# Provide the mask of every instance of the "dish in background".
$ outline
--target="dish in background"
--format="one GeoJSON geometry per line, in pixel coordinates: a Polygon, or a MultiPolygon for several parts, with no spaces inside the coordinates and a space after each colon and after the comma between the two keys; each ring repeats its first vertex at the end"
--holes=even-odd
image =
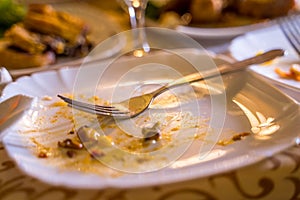
{"type": "MultiPolygon", "coordinates": [[[[81,18],[89,24],[91,28],[91,32],[89,36],[92,42],[96,45],[102,42],[106,39],[118,33],[120,30],[119,26],[114,23],[113,22],[110,17],[99,8],[95,7],[87,2],[82,2],[67,1],[63,2],[56,2],[51,4],[55,9],[67,12],[73,15],[77,16],[81,18]]],[[[81,61],[85,58],[67,57],[62,58],[58,58],[56,63],[52,65],[45,66],[32,68],[16,69],[9,70],[13,77],[17,77],[35,72],[53,68],[55,69],[66,66],[71,65],[76,65],[80,66],[81,61]]],[[[114,37],[116,38],[114,42],[107,43],[106,51],[102,51],[98,53],[96,58],[89,58],[92,59],[104,59],[109,57],[119,52],[125,45],[124,40],[120,37],[114,37]]]]}
{"type": "Polygon", "coordinates": [[[180,25],[176,27],[176,30],[180,32],[188,35],[195,38],[204,39],[230,39],[243,34],[247,33],[247,32],[266,27],[268,27],[274,24],[276,22],[271,21],[268,21],[264,22],[241,26],[232,27],[216,28],[202,28],[198,27],[184,26],[180,25]]]}
{"type": "Polygon", "coordinates": [[[220,1],[206,0],[194,0],[182,1],[184,0],[167,1],[164,3],[154,1],[150,1],[149,17],[155,19],[162,26],[171,27],[194,38],[213,39],[229,39],[245,33],[254,30],[272,25],[277,17],[286,15],[287,14],[298,10],[299,2],[291,0],[287,1],[279,0],[261,2],[253,1],[232,1],[224,0],[220,1]],[[152,7],[158,7],[156,12],[152,7]]]}
{"type": "MultiPolygon", "coordinates": [[[[199,142],[201,145],[201,138],[195,139],[192,148],[185,152],[183,156],[164,169],[149,173],[133,174],[124,174],[113,177],[101,176],[90,171],[69,171],[59,167],[71,161],[66,159],[56,161],[38,158],[32,151],[33,146],[39,147],[38,143],[33,143],[35,138],[43,138],[49,142],[57,142],[61,136],[52,133],[63,130],[65,135],[69,125],[65,120],[55,117],[53,121],[47,119],[54,114],[46,110],[47,106],[37,103],[32,111],[33,117],[45,116],[44,121],[37,121],[44,127],[38,126],[41,131],[23,134],[18,130],[26,128],[26,119],[11,128],[10,133],[3,140],[7,152],[14,160],[22,171],[29,175],[51,184],[77,188],[106,188],[111,187],[128,188],[157,185],[205,177],[242,167],[259,161],[294,144],[295,140],[299,135],[299,118],[298,105],[292,100],[256,76],[246,71],[223,76],[224,83],[226,87],[227,105],[226,119],[220,139],[227,142],[238,133],[250,132],[251,126],[266,121],[270,118],[278,119],[274,125],[276,133],[260,138],[251,134],[243,139],[235,141],[227,145],[216,145],[206,157],[199,159],[199,142]]],[[[37,102],[43,102],[51,105],[57,101],[56,97],[57,93],[70,93],[73,89],[77,76],[78,68],[35,73],[28,77],[22,77],[12,84],[8,85],[5,90],[5,98],[21,93],[36,97],[37,102]]],[[[171,81],[156,70],[159,76],[157,80],[149,80],[145,82],[150,87],[154,84],[171,81]]],[[[196,102],[203,108],[202,115],[210,114],[209,103],[200,97],[196,102]]],[[[114,85],[108,82],[102,88],[101,94],[114,91],[114,85]]],[[[126,93],[127,89],[133,87],[138,83],[125,83],[122,91],[126,93]]],[[[128,67],[133,60],[122,61],[122,69],[128,67]]],[[[165,54],[160,59],[167,60],[172,63],[177,59],[171,57],[167,59],[165,54]]],[[[193,104],[187,103],[184,107],[194,109],[193,104]]],[[[191,52],[189,56],[199,58],[198,54],[191,52]]],[[[201,88],[202,83],[195,83],[194,88],[201,88]]],[[[101,61],[94,66],[101,67],[101,61]]],[[[112,70],[110,73],[116,74],[117,72],[112,70]]],[[[85,86],[90,82],[86,79],[85,86]]],[[[145,77],[150,73],[144,73],[145,77]]],[[[24,118],[29,119],[29,115],[24,118]]]]}
{"type": "Polygon", "coordinates": [[[278,25],[274,25],[263,29],[250,32],[242,36],[235,38],[232,42],[229,48],[232,56],[237,60],[241,60],[246,58],[271,49],[280,48],[285,50],[286,52],[284,57],[278,58],[274,61],[266,64],[256,65],[251,66],[250,69],[256,73],[266,78],[276,84],[293,89],[298,90],[300,89],[300,82],[292,79],[288,79],[282,78],[275,72],[275,68],[279,68],[283,70],[288,72],[290,67],[292,63],[299,63],[299,55],[295,51],[283,33],[278,25]]]}

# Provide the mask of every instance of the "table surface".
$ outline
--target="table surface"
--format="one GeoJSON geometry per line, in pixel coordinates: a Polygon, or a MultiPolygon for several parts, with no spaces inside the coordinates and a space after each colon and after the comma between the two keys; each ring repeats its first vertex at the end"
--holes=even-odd
{"type": "MultiPolygon", "coordinates": [[[[22,173],[8,156],[3,145],[0,142],[0,199],[75,199],[81,199],[94,200],[98,199],[121,200],[130,200],[141,199],[146,200],[183,199],[187,199],[191,200],[195,199],[264,199],[279,200],[290,199],[295,200],[300,199],[300,145],[296,145],[277,154],[255,164],[225,173],[215,175],[209,177],[182,182],[141,188],[127,189],[122,189],[112,188],[100,190],[75,189],[63,187],[53,186],[39,181],[22,173]]],[[[115,16],[114,3],[102,3],[105,1],[90,1],[94,5],[103,8],[118,23],[122,24],[122,29],[127,29],[129,24],[126,18],[115,16]]],[[[231,40],[212,40],[208,41],[198,40],[198,42],[208,49],[217,53],[225,52],[231,40]]],[[[279,87],[279,88],[300,102],[300,93],[279,87]]],[[[29,2],[37,2],[35,1],[26,1],[29,2]]],[[[46,2],[54,2],[50,0],[46,2]]]]}

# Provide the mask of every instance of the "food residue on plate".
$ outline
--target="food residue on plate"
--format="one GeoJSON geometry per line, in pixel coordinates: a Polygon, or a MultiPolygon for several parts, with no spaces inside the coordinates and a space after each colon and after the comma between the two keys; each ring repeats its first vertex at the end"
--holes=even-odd
{"type": "Polygon", "coordinates": [[[292,64],[290,68],[289,67],[289,71],[285,71],[277,67],[276,69],[275,67],[275,72],[282,78],[288,79],[292,79],[298,81],[300,81],[300,65],[298,64],[292,64]]]}
{"type": "MultiPolygon", "coordinates": [[[[178,112],[173,109],[169,112],[157,113],[153,113],[150,115],[142,115],[132,119],[134,125],[141,128],[140,136],[132,135],[121,127],[113,118],[103,117],[96,117],[90,114],[80,111],[74,113],[69,106],[56,98],[46,96],[40,98],[38,108],[32,112],[27,127],[20,131],[35,147],[32,148],[33,153],[39,158],[44,160],[51,165],[58,167],[62,170],[71,170],[113,177],[121,175],[122,173],[108,167],[98,160],[110,161],[114,159],[123,166],[131,166],[135,167],[141,165],[155,164],[159,165],[168,161],[169,158],[163,153],[159,156],[153,156],[153,152],[174,150],[180,145],[194,141],[205,142],[205,137],[208,133],[208,125],[209,119],[201,116],[196,116],[187,111],[182,111],[178,112]],[[127,153],[138,156],[133,158],[127,156],[127,153]]],[[[249,135],[248,133],[243,133],[232,136],[230,141],[220,140],[217,144],[223,146],[231,144],[249,135]]],[[[108,103],[102,99],[97,97],[88,97],[81,95],[80,97],[88,102],[96,102],[99,104],[108,103]]],[[[71,98],[72,95],[65,94],[71,98]]]]}
{"type": "Polygon", "coordinates": [[[233,143],[237,141],[239,141],[243,139],[247,136],[252,135],[248,132],[241,132],[243,133],[238,133],[234,135],[229,139],[227,139],[219,140],[217,144],[220,145],[225,146],[233,143]]]}

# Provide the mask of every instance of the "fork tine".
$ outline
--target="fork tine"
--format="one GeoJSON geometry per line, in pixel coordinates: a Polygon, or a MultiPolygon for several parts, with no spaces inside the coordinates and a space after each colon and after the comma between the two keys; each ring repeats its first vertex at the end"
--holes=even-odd
{"type": "Polygon", "coordinates": [[[113,107],[105,106],[98,105],[94,104],[90,104],[88,103],[75,100],[67,99],[69,100],[66,100],[67,103],[71,105],[75,105],[80,107],[84,107],[90,109],[96,110],[100,110],[110,112],[119,111],[119,110],[113,107]]]}
{"type": "Polygon", "coordinates": [[[296,52],[300,55],[300,15],[293,15],[279,19],[279,24],[281,29],[291,45],[292,45],[296,52]]]}
{"type": "Polygon", "coordinates": [[[72,107],[95,114],[112,116],[113,115],[126,115],[130,113],[127,111],[121,111],[118,109],[112,106],[107,106],[95,105],[75,100],[59,95],[56,95],[60,98],[67,103],[68,103],[69,106],[72,107]]]}
{"type": "Polygon", "coordinates": [[[128,115],[128,112],[120,112],[122,111],[116,112],[117,111],[111,112],[100,110],[88,108],[76,105],[77,104],[68,104],[68,106],[69,106],[76,109],[87,112],[93,114],[108,116],[113,116],[124,117],[128,115]]]}
{"type": "Polygon", "coordinates": [[[101,109],[109,111],[117,111],[119,110],[112,106],[104,106],[100,105],[92,104],[87,103],[75,100],[59,95],[57,96],[67,103],[72,105],[77,104],[75,105],[80,106],[93,109],[98,108],[96,109],[101,109]]]}

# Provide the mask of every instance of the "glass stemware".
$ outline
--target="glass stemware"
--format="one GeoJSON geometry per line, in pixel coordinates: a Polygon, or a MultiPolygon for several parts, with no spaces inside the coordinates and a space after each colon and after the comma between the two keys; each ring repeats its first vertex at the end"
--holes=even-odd
{"type": "Polygon", "coordinates": [[[149,44],[148,44],[147,40],[144,25],[145,27],[145,11],[147,6],[148,0],[123,0],[125,3],[127,7],[130,18],[130,20],[133,36],[133,44],[135,49],[133,53],[136,57],[140,57],[144,55],[144,53],[148,53],[150,50],[149,44]]]}

